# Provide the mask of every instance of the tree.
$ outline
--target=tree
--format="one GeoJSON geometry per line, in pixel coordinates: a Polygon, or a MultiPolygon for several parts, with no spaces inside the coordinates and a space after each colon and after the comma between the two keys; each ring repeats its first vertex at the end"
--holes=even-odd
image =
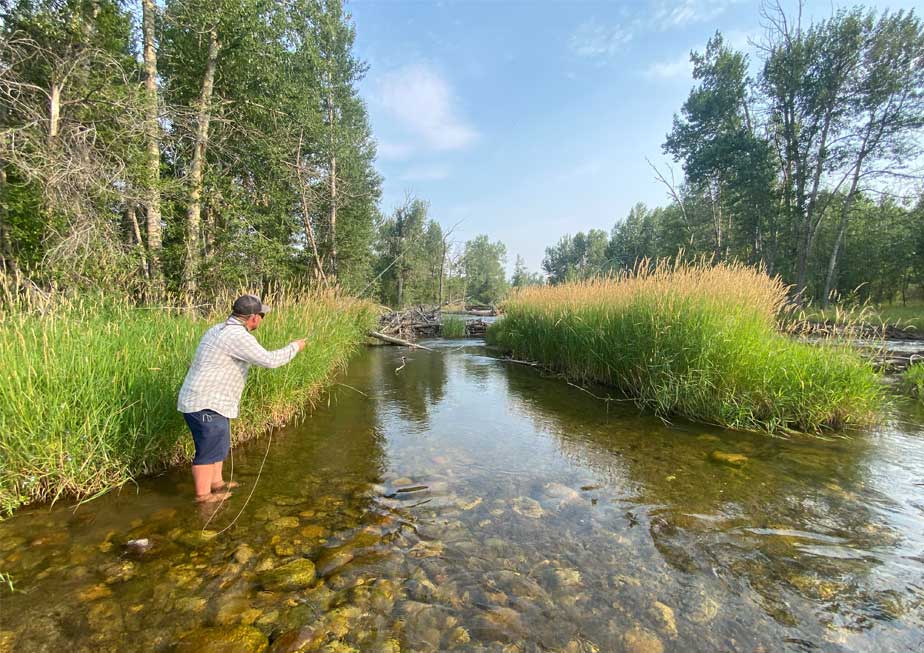
{"type": "Polygon", "coordinates": [[[487,304],[493,304],[502,298],[508,289],[503,265],[506,258],[506,248],[501,241],[490,242],[487,235],[479,235],[465,243],[463,264],[468,296],[477,302],[487,304]]]}
{"type": "Polygon", "coordinates": [[[688,183],[709,202],[712,250],[717,259],[736,257],[754,261],[773,260],[776,248],[776,227],[772,202],[774,183],[774,163],[769,142],[756,134],[750,103],[746,56],[726,48],[721,34],[717,33],[709,41],[704,54],[692,53],[693,77],[701,83],[692,90],[664,143],[664,150],[682,163],[688,183]]]}
{"type": "Polygon", "coordinates": [[[850,184],[842,204],[838,229],[828,262],[822,301],[826,302],[832,288],[836,266],[853,204],[859,192],[861,179],[868,181],[887,175],[894,175],[906,167],[905,162],[914,157],[916,132],[924,125],[924,27],[912,13],[899,12],[891,15],[885,14],[871,29],[861,54],[861,62],[851,83],[850,104],[851,118],[844,145],[836,153],[849,165],[845,174],[850,184]]]}

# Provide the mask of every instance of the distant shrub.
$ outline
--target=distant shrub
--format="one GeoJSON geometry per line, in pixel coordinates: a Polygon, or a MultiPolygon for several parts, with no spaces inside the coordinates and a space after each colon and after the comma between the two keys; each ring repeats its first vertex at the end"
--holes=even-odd
{"type": "Polygon", "coordinates": [[[444,315],[441,321],[441,335],[446,338],[461,338],[466,336],[466,327],[465,320],[456,316],[448,315],[444,315]]]}

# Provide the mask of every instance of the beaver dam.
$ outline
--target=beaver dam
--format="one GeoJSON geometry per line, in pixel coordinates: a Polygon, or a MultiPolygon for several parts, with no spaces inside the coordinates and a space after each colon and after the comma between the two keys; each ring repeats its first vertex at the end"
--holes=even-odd
{"type": "Polygon", "coordinates": [[[375,346],[358,355],[311,418],[272,435],[234,451],[234,476],[243,486],[215,516],[193,507],[187,469],[179,469],[78,507],[63,505],[27,508],[0,524],[0,570],[10,574],[16,591],[0,590],[0,651],[121,651],[129,640],[136,651],[323,651],[918,651],[924,644],[924,501],[924,410],[909,402],[874,429],[831,440],[805,437],[782,439],[644,416],[631,405],[611,403],[607,410],[584,391],[496,357],[481,341],[421,341],[430,351],[375,346]],[[234,527],[220,533],[244,507],[234,527]]]}

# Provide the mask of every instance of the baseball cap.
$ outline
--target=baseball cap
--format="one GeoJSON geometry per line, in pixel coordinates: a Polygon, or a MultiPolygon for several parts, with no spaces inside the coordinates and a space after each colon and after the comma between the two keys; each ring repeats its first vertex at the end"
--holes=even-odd
{"type": "Polygon", "coordinates": [[[270,312],[271,308],[263,303],[260,298],[254,295],[246,294],[237,298],[232,305],[233,312],[238,315],[243,315],[264,314],[270,312]]]}

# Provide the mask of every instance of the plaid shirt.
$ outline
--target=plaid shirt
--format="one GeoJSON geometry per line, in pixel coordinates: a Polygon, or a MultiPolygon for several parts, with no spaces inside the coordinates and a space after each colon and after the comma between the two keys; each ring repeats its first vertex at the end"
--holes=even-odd
{"type": "Polygon", "coordinates": [[[228,418],[238,417],[240,399],[250,366],[255,365],[267,368],[279,367],[291,361],[298,352],[298,346],[293,343],[272,352],[265,350],[240,321],[232,316],[222,324],[215,325],[206,332],[200,342],[179,394],[177,408],[180,412],[188,413],[211,409],[228,418]]]}

